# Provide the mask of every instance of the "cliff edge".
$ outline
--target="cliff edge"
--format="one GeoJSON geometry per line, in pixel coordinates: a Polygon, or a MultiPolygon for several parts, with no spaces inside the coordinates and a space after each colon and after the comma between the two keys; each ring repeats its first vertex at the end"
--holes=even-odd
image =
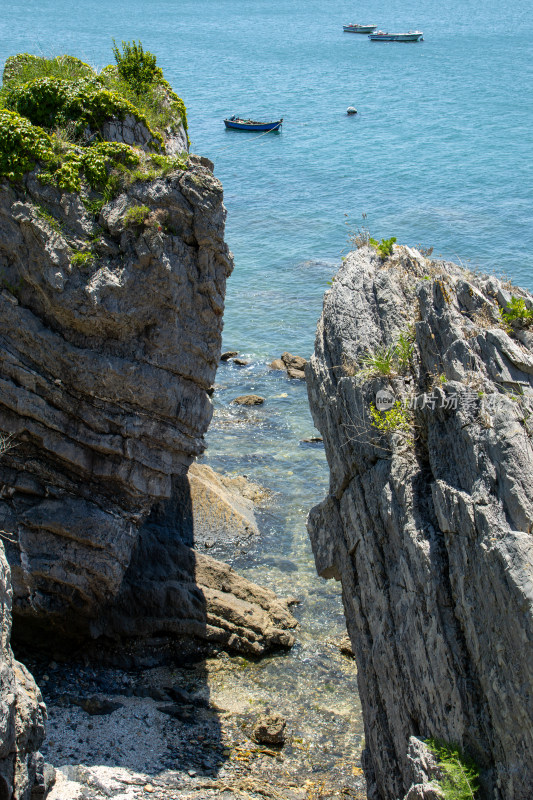
{"type": "Polygon", "coordinates": [[[15,633],[28,641],[73,645],[97,639],[118,656],[126,653],[115,642],[150,636],[149,653],[167,639],[179,654],[190,640],[211,641],[257,654],[273,645],[292,645],[295,620],[273,593],[242,580],[228,567],[195,551],[195,520],[188,467],[205,448],[203,437],[212,416],[210,393],[219,358],[226,282],[234,263],[224,239],[225,212],[222,189],[208,160],[188,153],[185,108],[156,69],[152,85],[136,95],[112,66],[99,73],[68,55],[51,61],[24,54],[6,62],[0,129],[3,148],[0,165],[0,425],[11,446],[0,461],[0,527],[10,535],[6,547],[13,577],[15,633]]]}
{"type": "Polygon", "coordinates": [[[414,737],[454,743],[474,759],[481,771],[481,796],[493,800],[529,800],[533,783],[533,474],[531,413],[533,409],[533,296],[493,278],[476,276],[453,264],[429,260],[414,249],[364,246],[348,256],[326,294],[313,356],[306,370],[313,419],[323,436],[331,474],[329,496],[310,513],[308,526],[319,574],[341,580],[347,624],[357,661],[366,743],[363,761],[370,800],[396,800],[412,789],[409,797],[419,797],[409,751],[414,737]]]}

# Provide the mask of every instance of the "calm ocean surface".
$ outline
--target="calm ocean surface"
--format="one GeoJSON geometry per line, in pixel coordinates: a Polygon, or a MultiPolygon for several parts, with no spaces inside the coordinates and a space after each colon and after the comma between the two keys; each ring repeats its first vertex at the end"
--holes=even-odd
{"type": "MultiPolygon", "coordinates": [[[[434,246],[434,253],[508,276],[533,289],[532,254],[533,2],[380,0],[359,2],[311,0],[128,0],[72,2],[68,0],[19,0],[3,8],[0,23],[0,61],[21,50],[53,56],[67,51],[101,68],[112,60],[111,39],[138,39],[157,56],[166,76],[187,106],[193,150],[212,158],[225,190],[228,241],[237,265],[228,287],[224,343],[251,359],[248,367],[221,365],[207,460],[217,468],[244,473],[277,492],[262,522],[262,545],[234,558],[236,566],[273,587],[302,597],[300,643],[284,666],[273,666],[273,677],[282,669],[291,686],[299,674],[292,661],[308,664],[309,680],[318,679],[329,658],[323,644],[326,633],[342,633],[343,625],[338,586],[316,579],[305,531],[305,514],[327,491],[327,469],[322,449],[299,442],[314,433],[303,386],[267,369],[267,363],[286,349],[308,357],[324,291],[346,247],[347,223],[356,229],[364,212],[374,237],[396,236],[400,243],[434,246]],[[423,29],[423,44],[372,43],[364,36],[342,34],[343,22],[374,23],[386,31],[423,29]],[[264,136],[224,130],[222,119],[231,113],[284,120],[283,133],[264,136]],[[231,398],[252,390],[268,398],[263,407],[245,412],[229,405],[231,398]],[[347,106],[356,105],[359,115],[347,118],[347,106]]],[[[354,689],[348,678],[333,700],[340,709],[354,689]]]]}

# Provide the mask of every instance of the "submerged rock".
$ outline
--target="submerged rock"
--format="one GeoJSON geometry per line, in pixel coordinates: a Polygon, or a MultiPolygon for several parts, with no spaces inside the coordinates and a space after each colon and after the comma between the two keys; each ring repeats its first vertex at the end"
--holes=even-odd
{"type": "Polygon", "coordinates": [[[280,745],[284,744],[285,740],[285,736],[286,722],[285,718],[278,714],[262,714],[253,726],[252,735],[255,741],[261,744],[280,745]]]}
{"type": "Polygon", "coordinates": [[[260,405],[265,402],[265,398],[254,394],[249,395],[243,395],[236,398],[231,402],[238,405],[252,406],[253,405],[260,405]]]}
{"type": "Polygon", "coordinates": [[[432,262],[411,249],[397,246],[385,260],[369,247],[349,255],[326,295],[313,356],[307,370],[309,398],[315,424],[323,435],[331,475],[329,497],[310,512],[308,526],[319,575],[341,579],[347,624],[357,662],[366,744],[363,761],[370,800],[394,800],[407,794],[413,782],[409,757],[410,737],[432,737],[461,746],[480,766],[484,796],[499,800],[529,800],[533,783],[533,493],[532,429],[530,419],[533,408],[533,340],[525,319],[504,325],[499,307],[521,297],[525,308],[533,308],[533,296],[517,288],[506,289],[500,281],[478,277],[450,263],[432,262]]]}

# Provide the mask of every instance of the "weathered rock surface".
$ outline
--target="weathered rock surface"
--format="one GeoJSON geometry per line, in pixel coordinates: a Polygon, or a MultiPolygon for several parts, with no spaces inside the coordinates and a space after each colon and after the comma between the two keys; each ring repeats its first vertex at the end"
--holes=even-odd
{"type": "MultiPolygon", "coordinates": [[[[137,181],[102,208],[97,224],[77,194],[65,194],[27,174],[23,186],[0,183],[0,429],[13,435],[14,446],[0,461],[0,527],[11,535],[6,549],[12,570],[16,635],[48,642],[53,632],[60,640],[145,635],[151,630],[221,641],[255,653],[273,644],[292,644],[292,635],[279,632],[284,623],[295,624],[271,593],[240,583],[226,566],[192,554],[191,525],[208,528],[206,500],[201,505],[198,472],[192,475],[198,492],[191,517],[191,486],[185,477],[190,464],[205,448],[203,437],[213,413],[209,395],[219,360],[226,280],[233,265],[224,237],[225,212],[220,183],[213,177],[209,160],[191,155],[188,168],[154,180],[137,181]],[[144,225],[130,226],[127,215],[132,206],[147,206],[150,212],[144,225]],[[150,559],[163,557],[166,575],[150,559]],[[235,598],[227,586],[236,586],[235,598]]],[[[220,493],[210,521],[211,533],[220,525],[252,528],[249,508],[224,509],[220,493]]]]}
{"type": "Polygon", "coordinates": [[[281,359],[287,371],[289,377],[299,379],[305,379],[305,366],[307,362],[303,357],[293,355],[287,351],[281,354],[281,359]]]}
{"type": "Polygon", "coordinates": [[[308,391],[315,424],[323,434],[330,471],[330,496],[310,513],[308,525],[319,575],[341,579],[347,624],[357,661],[366,740],[364,763],[369,799],[396,800],[408,792],[413,782],[408,753],[410,737],[432,737],[459,744],[482,768],[482,796],[494,800],[529,800],[533,783],[533,468],[530,419],[533,408],[533,336],[517,322],[506,331],[498,309],[517,294],[532,308],[533,297],[493,279],[477,277],[452,264],[431,262],[409,248],[395,247],[393,256],[384,261],[369,247],[350,254],[326,295],[313,357],[307,369],[308,391]],[[378,390],[388,390],[399,403],[418,396],[413,412],[401,405],[392,431],[381,431],[371,424],[370,406],[378,390]],[[408,339],[413,331],[414,343],[403,370],[396,358],[389,376],[377,374],[364,356],[398,343],[401,333],[408,339]]]}
{"type": "Polygon", "coordinates": [[[35,800],[45,794],[44,763],[39,748],[44,738],[46,711],[40,692],[32,676],[25,667],[14,659],[10,644],[12,594],[10,572],[3,545],[0,540],[0,615],[1,628],[0,651],[0,797],[15,800],[35,800]]]}
{"type": "Polygon", "coordinates": [[[262,714],[253,726],[252,735],[255,741],[259,743],[281,745],[285,742],[285,736],[286,722],[285,718],[278,714],[262,714]]]}
{"type": "Polygon", "coordinates": [[[412,783],[404,800],[445,800],[445,795],[439,784],[443,776],[436,759],[434,755],[422,741],[413,736],[409,740],[407,756],[409,766],[411,773],[412,783]]]}
{"type": "Polygon", "coordinates": [[[254,394],[249,395],[245,395],[239,396],[232,401],[234,404],[247,406],[260,405],[265,402],[265,398],[254,394]]]}

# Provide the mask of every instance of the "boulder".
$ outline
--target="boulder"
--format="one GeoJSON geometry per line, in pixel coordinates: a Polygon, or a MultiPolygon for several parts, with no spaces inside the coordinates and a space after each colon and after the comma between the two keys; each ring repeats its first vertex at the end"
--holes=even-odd
{"type": "Polygon", "coordinates": [[[265,402],[265,398],[254,394],[249,395],[243,395],[236,398],[231,402],[235,404],[247,406],[260,405],[265,402]]]}
{"type": "Polygon", "coordinates": [[[252,735],[253,739],[260,744],[273,745],[283,745],[285,741],[285,736],[286,722],[285,718],[278,714],[262,714],[253,726],[252,735]]]}
{"type": "Polygon", "coordinates": [[[285,351],[281,356],[281,359],[285,366],[289,377],[299,379],[305,379],[305,366],[307,362],[303,357],[293,355],[285,351]]]}

